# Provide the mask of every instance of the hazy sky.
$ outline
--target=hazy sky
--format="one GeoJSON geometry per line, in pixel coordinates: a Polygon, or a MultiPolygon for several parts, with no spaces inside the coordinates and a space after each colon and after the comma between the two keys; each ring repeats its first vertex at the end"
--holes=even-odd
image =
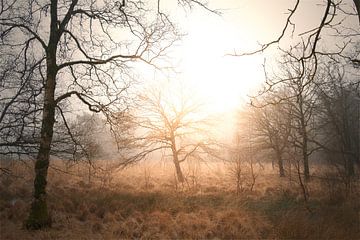
{"type": "MultiPolygon", "coordinates": [[[[218,16],[196,7],[191,11],[184,12],[179,10],[177,6],[165,6],[171,13],[170,15],[187,34],[175,50],[174,57],[174,63],[182,73],[177,77],[183,81],[188,82],[191,87],[195,89],[198,94],[211,103],[211,110],[216,111],[228,111],[237,107],[246,97],[252,91],[264,80],[263,67],[264,55],[260,55],[248,57],[234,57],[226,56],[227,53],[255,50],[258,42],[263,43],[274,39],[281,31],[288,13],[288,9],[293,7],[295,1],[285,0],[274,0],[270,1],[260,0],[210,0],[209,8],[221,9],[222,15],[218,16]]],[[[315,27],[319,24],[324,9],[323,1],[309,0],[302,0],[295,18],[297,25],[295,34],[315,27]]],[[[276,51],[268,51],[266,58],[271,57],[276,51]]]]}

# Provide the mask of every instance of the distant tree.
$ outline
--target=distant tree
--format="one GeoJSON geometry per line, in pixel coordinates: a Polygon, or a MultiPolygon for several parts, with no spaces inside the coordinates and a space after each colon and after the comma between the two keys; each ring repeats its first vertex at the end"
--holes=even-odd
{"type": "MultiPolygon", "coordinates": [[[[86,114],[82,114],[84,115],[77,116],[76,120],[72,122],[70,128],[72,129],[74,136],[76,140],[79,144],[81,148],[80,151],[75,149],[75,158],[78,159],[84,158],[91,161],[92,160],[98,158],[104,154],[104,147],[102,144],[106,130],[105,121],[104,121],[96,115],[86,114]]],[[[78,147],[75,144],[74,147],[78,147]]]]}
{"type": "MultiPolygon", "coordinates": [[[[318,24],[310,29],[306,29],[299,33],[298,28],[303,24],[295,18],[302,14],[300,5],[305,1],[297,0],[289,10],[285,23],[281,28],[280,33],[272,41],[262,44],[254,51],[231,54],[234,56],[241,56],[257,54],[268,50],[271,46],[276,46],[283,55],[288,56],[276,64],[278,73],[274,75],[284,75],[275,81],[266,79],[266,88],[262,93],[274,91],[278,84],[282,86],[287,85],[290,93],[289,95],[291,100],[279,98],[277,102],[286,101],[293,104],[293,114],[296,120],[293,121],[292,142],[303,156],[304,170],[305,179],[309,179],[308,157],[316,150],[320,148],[319,146],[314,147],[315,137],[316,132],[315,125],[315,118],[314,114],[317,103],[316,85],[322,84],[326,80],[321,78],[322,65],[326,65],[325,61],[332,61],[334,58],[343,63],[351,64],[356,68],[359,62],[360,50],[358,46],[360,34],[358,27],[360,23],[360,0],[349,1],[335,0],[327,0],[323,2],[323,13],[319,17],[318,24]]],[[[312,4],[316,4],[315,0],[312,4]]]]}
{"type": "MultiPolygon", "coordinates": [[[[91,183],[91,178],[95,170],[95,160],[105,156],[105,151],[104,147],[109,143],[104,141],[106,136],[108,132],[104,121],[98,117],[98,115],[85,114],[83,115],[77,116],[76,120],[70,123],[70,128],[77,144],[73,144],[74,161],[86,161],[88,169],[88,182],[91,183]]],[[[113,150],[115,151],[115,147],[113,150]]]]}
{"type": "MultiPolygon", "coordinates": [[[[274,153],[278,168],[280,177],[285,177],[284,160],[289,147],[291,146],[290,139],[290,135],[292,130],[291,126],[292,122],[292,107],[285,102],[281,102],[274,104],[267,104],[266,101],[271,101],[268,99],[272,97],[270,93],[265,97],[269,100],[264,100],[265,105],[261,107],[257,107],[253,104],[251,112],[251,117],[253,125],[253,133],[256,137],[256,140],[259,146],[262,150],[266,150],[270,149],[274,153]]],[[[256,103],[257,106],[260,103],[256,103]]]]}
{"type": "MultiPolygon", "coordinates": [[[[281,54],[285,53],[293,57],[292,62],[298,61],[297,75],[302,76],[308,75],[309,82],[313,81],[318,72],[320,59],[325,58],[329,60],[336,58],[344,62],[351,63],[354,67],[358,67],[360,62],[360,54],[359,41],[360,33],[359,29],[360,21],[360,0],[327,0],[322,2],[312,1],[311,4],[323,6],[323,12],[319,17],[316,26],[299,32],[298,29],[302,29],[303,23],[295,18],[300,15],[306,18],[306,13],[301,12],[301,4],[306,1],[296,0],[291,7],[288,8],[288,13],[284,24],[280,29],[279,34],[272,40],[261,44],[258,48],[253,51],[244,51],[241,53],[232,53],[231,56],[244,56],[257,54],[266,52],[272,47],[277,47],[281,54]],[[308,74],[309,66],[312,72],[309,76],[308,74]]],[[[271,90],[276,85],[283,81],[276,81],[274,82],[267,82],[267,90],[271,90]]],[[[281,66],[283,62],[277,64],[281,66]]]]}
{"type": "MultiPolygon", "coordinates": [[[[287,92],[287,98],[279,98],[279,102],[284,101],[291,107],[291,126],[292,130],[290,136],[290,140],[295,149],[302,155],[303,168],[305,180],[310,180],[309,156],[320,148],[312,143],[316,136],[315,114],[317,114],[316,107],[318,101],[317,88],[317,84],[315,84],[315,80],[318,76],[317,72],[318,66],[317,59],[315,62],[302,60],[304,56],[298,57],[291,53],[286,52],[279,64],[281,66],[278,73],[274,74],[274,79],[270,80],[272,82],[278,82],[280,87],[287,92]]],[[[298,49],[299,54],[304,53],[303,48],[298,49]]]]}
{"type": "Polygon", "coordinates": [[[249,107],[238,113],[236,129],[233,142],[230,148],[230,155],[226,162],[229,168],[228,169],[230,176],[236,183],[236,190],[237,194],[246,189],[252,191],[255,185],[260,170],[263,166],[259,157],[259,153],[264,152],[262,151],[268,147],[264,147],[263,136],[258,134],[254,116],[253,109],[249,107]]]}
{"type": "Polygon", "coordinates": [[[324,68],[323,77],[327,80],[320,85],[319,92],[321,103],[320,113],[321,131],[322,139],[319,139],[319,144],[323,149],[331,163],[341,169],[341,174],[345,179],[349,184],[351,179],[355,176],[355,168],[356,164],[360,165],[360,93],[359,82],[355,79],[360,76],[349,74],[349,69],[338,62],[333,61],[328,63],[324,68]]]}
{"type": "Polygon", "coordinates": [[[236,192],[238,196],[244,189],[244,187],[246,180],[246,171],[245,167],[247,158],[246,154],[240,145],[240,139],[236,138],[235,148],[231,152],[230,158],[228,162],[228,171],[231,179],[235,181],[236,187],[236,192]]]}
{"type": "Polygon", "coordinates": [[[210,125],[209,119],[205,117],[201,111],[201,105],[194,101],[194,97],[191,96],[180,87],[175,89],[158,88],[154,88],[147,90],[147,94],[140,95],[139,106],[136,112],[136,124],[138,127],[137,131],[138,137],[135,137],[133,144],[134,149],[138,151],[128,158],[127,162],[130,163],[138,161],[142,159],[150,153],[161,150],[167,155],[169,152],[175,167],[177,178],[179,182],[184,182],[185,178],[181,169],[181,163],[192,157],[200,159],[202,155],[210,151],[213,143],[210,139],[209,129],[210,125]]]}

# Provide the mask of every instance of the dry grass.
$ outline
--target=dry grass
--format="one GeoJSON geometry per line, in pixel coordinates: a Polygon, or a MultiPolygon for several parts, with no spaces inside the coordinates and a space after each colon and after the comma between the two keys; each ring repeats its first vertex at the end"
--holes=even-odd
{"type": "MultiPolygon", "coordinates": [[[[235,186],[222,163],[194,166],[185,166],[184,172],[188,180],[183,186],[176,183],[172,166],[160,163],[138,165],[120,172],[109,173],[105,182],[102,172],[92,178],[92,182],[88,183],[86,167],[76,166],[68,170],[71,175],[50,169],[49,175],[48,198],[54,224],[52,229],[32,232],[22,229],[22,222],[26,217],[31,200],[32,180],[32,169],[19,165],[13,166],[15,172],[23,177],[17,178],[2,175],[0,179],[0,239],[173,239],[360,239],[360,206],[357,195],[347,199],[330,200],[334,193],[328,194],[327,184],[315,181],[310,183],[311,196],[309,204],[304,203],[295,184],[287,179],[281,179],[267,166],[259,176],[253,192],[244,190],[240,195],[236,195],[235,186]]],[[[58,162],[56,168],[65,168],[58,162]]]]}

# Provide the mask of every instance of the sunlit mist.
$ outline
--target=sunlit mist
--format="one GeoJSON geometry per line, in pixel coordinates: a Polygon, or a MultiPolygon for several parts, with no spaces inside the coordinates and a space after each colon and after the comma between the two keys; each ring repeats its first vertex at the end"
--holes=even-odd
{"type": "Polygon", "coordinates": [[[360,0],[44,0],[1,0],[0,9],[0,240],[39,239],[325,239],[360,239],[360,0]]]}
{"type": "Polygon", "coordinates": [[[243,46],[245,51],[250,49],[246,43],[247,39],[239,26],[230,24],[223,18],[219,16],[203,16],[199,15],[190,18],[188,26],[187,34],[179,46],[181,49],[176,57],[179,57],[179,68],[182,73],[180,76],[186,82],[209,104],[209,111],[218,112],[222,112],[234,110],[241,103],[247,100],[247,95],[254,94],[264,77],[262,68],[263,58],[260,56],[250,56],[246,58],[235,58],[229,55],[234,52],[234,46],[243,46]]]}

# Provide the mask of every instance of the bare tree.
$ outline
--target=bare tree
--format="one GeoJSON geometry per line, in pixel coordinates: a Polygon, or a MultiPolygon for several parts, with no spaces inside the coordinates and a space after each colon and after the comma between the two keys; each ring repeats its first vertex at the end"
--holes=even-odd
{"type": "Polygon", "coordinates": [[[355,165],[360,163],[359,161],[360,157],[359,153],[360,149],[360,113],[359,82],[355,79],[359,77],[358,74],[353,75],[348,73],[352,70],[338,62],[333,61],[324,66],[323,77],[327,80],[319,88],[319,93],[322,107],[318,109],[322,112],[319,116],[322,124],[320,129],[322,137],[317,143],[322,147],[324,152],[332,165],[338,166],[340,177],[342,175],[348,191],[350,186],[351,180],[355,175],[355,165]]]}
{"type": "Polygon", "coordinates": [[[236,185],[236,194],[238,195],[243,191],[246,178],[245,173],[245,166],[246,156],[240,148],[239,144],[238,140],[239,140],[237,137],[237,141],[238,143],[236,149],[235,148],[231,154],[230,159],[228,166],[228,170],[230,177],[230,178],[234,180],[236,185]]]}
{"type": "Polygon", "coordinates": [[[183,173],[181,169],[181,163],[185,161],[190,157],[201,158],[201,155],[209,151],[211,143],[209,135],[209,122],[207,118],[203,116],[200,110],[201,105],[193,100],[193,98],[181,88],[172,89],[158,88],[153,88],[147,91],[148,93],[140,96],[139,106],[137,110],[136,119],[137,131],[139,136],[134,139],[133,146],[137,151],[128,157],[127,163],[137,162],[142,159],[150,153],[162,150],[164,154],[170,154],[175,167],[177,179],[181,183],[185,181],[183,173]]]}
{"type": "MultiPolygon", "coordinates": [[[[292,120],[292,106],[286,103],[285,101],[274,104],[266,104],[271,102],[270,98],[277,98],[280,96],[270,96],[273,95],[269,92],[262,101],[264,103],[260,103],[258,98],[256,103],[253,103],[251,111],[251,118],[254,125],[254,130],[253,134],[256,136],[255,139],[261,150],[271,149],[274,154],[276,159],[280,177],[285,177],[284,160],[285,156],[290,145],[290,135],[292,130],[291,126],[292,120]],[[256,105],[264,105],[261,107],[256,107],[256,105]]],[[[274,167],[274,162],[272,159],[272,163],[274,167]]],[[[283,96],[284,99],[287,96],[283,96]]]]}
{"type": "Polygon", "coordinates": [[[40,121],[39,117],[41,113],[41,106],[34,104],[41,98],[42,90],[37,87],[41,83],[40,79],[36,80],[32,79],[36,69],[31,69],[25,64],[18,60],[24,57],[19,53],[15,53],[15,51],[7,52],[11,49],[7,46],[1,45],[0,51],[3,57],[0,62],[1,75],[0,80],[0,150],[0,154],[12,156],[16,154],[20,155],[24,154],[33,155],[37,152],[37,143],[40,121]],[[35,70],[31,73],[29,72],[35,70]]]}
{"type": "MultiPolygon", "coordinates": [[[[293,53],[286,52],[282,61],[278,64],[281,66],[279,72],[274,74],[273,79],[267,81],[268,83],[278,85],[282,91],[287,91],[287,95],[285,98],[280,95],[278,96],[279,102],[283,101],[290,106],[291,112],[291,130],[289,138],[293,146],[301,151],[305,179],[310,180],[309,160],[309,156],[319,148],[310,143],[315,137],[315,109],[318,97],[314,80],[318,63],[309,61],[304,61],[302,56],[299,58],[292,54],[293,53]]],[[[276,87],[273,87],[271,91],[276,92],[278,91],[276,87]]],[[[304,52],[301,48],[299,52],[304,52]]]]}
{"type": "Polygon", "coordinates": [[[236,130],[232,147],[229,148],[230,154],[228,161],[230,177],[236,182],[236,192],[239,194],[246,186],[248,190],[252,191],[255,185],[260,170],[263,166],[259,156],[267,146],[267,144],[264,145],[264,136],[258,133],[257,124],[253,120],[258,120],[254,115],[253,108],[251,107],[246,108],[238,114],[236,130]]]}
{"type": "MultiPolygon", "coordinates": [[[[110,148],[111,146],[108,140],[109,130],[102,119],[97,115],[84,114],[77,117],[75,121],[71,122],[70,127],[75,138],[77,142],[81,144],[79,149],[74,149],[74,158],[76,162],[81,160],[86,161],[87,165],[88,175],[88,183],[91,184],[91,179],[94,174],[96,170],[96,160],[107,157],[106,152],[105,146],[110,148]]],[[[113,148],[113,152],[117,151],[114,144],[113,148]]],[[[79,146],[73,145],[74,148],[79,146]]]]}
{"type": "MultiPolygon", "coordinates": [[[[154,11],[144,1],[97,1],[93,0],[49,1],[35,1],[11,0],[2,2],[0,9],[0,21],[1,37],[0,50],[3,57],[1,63],[1,84],[2,88],[0,129],[5,132],[5,138],[2,138],[1,147],[6,147],[10,153],[29,152],[27,146],[36,146],[36,156],[34,190],[34,199],[26,226],[30,229],[38,229],[52,225],[47,208],[46,193],[47,173],[54,135],[54,126],[57,119],[62,121],[70,138],[74,139],[66,119],[67,115],[63,107],[70,104],[75,100],[84,104],[90,111],[103,113],[110,122],[115,113],[125,111],[127,103],[127,91],[134,75],[130,70],[139,62],[155,65],[158,58],[165,57],[166,51],[179,37],[174,25],[159,7],[154,11]],[[33,138],[25,138],[25,133],[33,138]],[[7,148],[10,144],[13,148],[7,148]]],[[[206,7],[201,1],[183,1],[183,3],[194,3],[206,7]]]]}
{"type": "MultiPolygon", "coordinates": [[[[325,57],[330,59],[339,58],[348,63],[358,66],[360,61],[358,44],[360,35],[358,27],[360,23],[360,1],[358,0],[347,1],[343,0],[328,0],[324,1],[323,5],[317,3],[313,0],[313,5],[319,5],[323,7],[323,13],[319,17],[317,27],[298,32],[303,23],[296,21],[296,15],[307,14],[300,12],[300,5],[305,1],[296,0],[293,6],[288,9],[289,12],[286,18],[285,23],[281,28],[280,33],[273,40],[263,44],[260,44],[259,48],[254,51],[239,53],[235,52],[230,56],[243,56],[263,53],[273,46],[277,46],[281,53],[286,53],[292,56],[294,60],[298,61],[299,68],[298,76],[303,76],[307,75],[308,67],[311,66],[312,72],[308,76],[309,82],[313,80],[317,73],[319,65],[319,59],[325,57]],[[358,24],[354,22],[359,20],[358,24]]],[[[266,82],[268,91],[275,85],[283,81],[266,82]]]]}
{"type": "Polygon", "coordinates": [[[317,27],[300,32],[297,29],[301,23],[296,21],[295,15],[300,14],[299,10],[303,1],[297,0],[289,10],[285,23],[277,37],[273,40],[260,45],[258,49],[242,53],[235,52],[230,56],[241,56],[252,55],[265,52],[272,46],[278,46],[279,50],[287,56],[285,60],[278,63],[278,75],[284,74],[284,68],[287,68],[287,73],[276,80],[271,79],[266,75],[266,88],[260,93],[272,92],[276,89],[280,89],[276,85],[287,85],[290,92],[287,98],[279,97],[271,102],[275,104],[284,101],[292,104],[294,119],[293,117],[291,136],[293,144],[302,151],[302,156],[305,179],[309,179],[310,174],[308,161],[309,157],[319,146],[313,147],[314,138],[313,134],[315,134],[313,113],[317,96],[313,86],[318,73],[319,65],[319,59],[325,56],[330,59],[338,57],[356,66],[359,61],[359,50],[351,51],[358,42],[359,34],[358,24],[353,21],[355,17],[359,17],[360,24],[359,0],[351,1],[352,5],[340,0],[326,0],[323,6],[323,13],[319,18],[319,22],[317,27]],[[330,39],[334,44],[328,45],[330,39]],[[292,42],[284,42],[290,38],[292,42]]]}

